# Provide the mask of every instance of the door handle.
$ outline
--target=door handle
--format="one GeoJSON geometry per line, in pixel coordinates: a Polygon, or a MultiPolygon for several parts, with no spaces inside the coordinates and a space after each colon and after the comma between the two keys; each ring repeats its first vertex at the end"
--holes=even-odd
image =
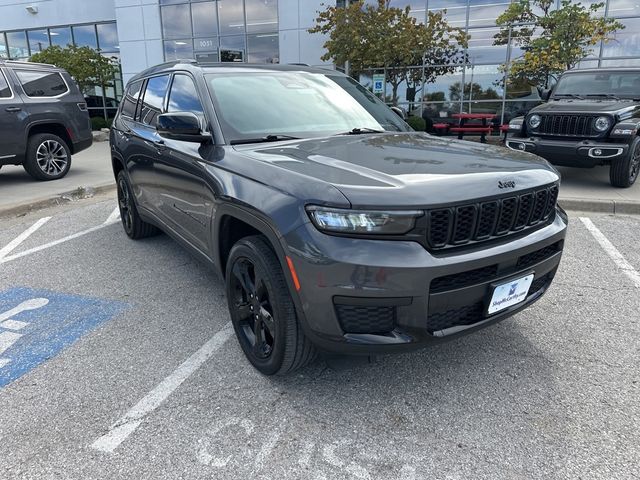
{"type": "Polygon", "coordinates": [[[22,110],[20,107],[8,107],[4,111],[12,113],[19,112],[22,110]]]}

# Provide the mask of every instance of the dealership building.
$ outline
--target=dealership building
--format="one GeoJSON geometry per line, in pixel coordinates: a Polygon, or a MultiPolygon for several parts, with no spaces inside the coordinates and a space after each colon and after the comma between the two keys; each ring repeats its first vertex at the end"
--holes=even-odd
{"type": "MultiPolygon", "coordinates": [[[[0,0],[0,58],[25,59],[50,45],[88,45],[120,63],[124,82],[147,67],[176,58],[193,58],[208,62],[298,63],[332,66],[322,61],[324,37],[308,33],[319,11],[333,2],[326,0],[0,0]]],[[[445,11],[450,25],[465,29],[471,37],[468,49],[468,61],[432,83],[423,83],[417,100],[406,95],[406,86],[401,91],[400,102],[422,102],[423,106],[437,110],[507,109],[525,107],[535,92],[509,91],[498,86],[501,75],[498,66],[522,54],[516,45],[493,46],[493,37],[497,32],[494,19],[510,4],[509,0],[390,0],[393,6],[410,6],[412,15],[422,22],[428,11],[445,11]]],[[[605,0],[599,14],[618,18],[627,27],[617,34],[615,41],[595,47],[589,57],[580,64],[579,68],[613,66],[640,65],[640,0],[605,0]]],[[[122,81],[118,80],[113,87],[96,86],[91,98],[103,98],[89,105],[110,117],[122,94],[122,81]]],[[[375,74],[385,73],[379,70],[362,76],[361,80],[367,84],[375,74]]],[[[598,3],[584,0],[583,4],[598,3]]]]}

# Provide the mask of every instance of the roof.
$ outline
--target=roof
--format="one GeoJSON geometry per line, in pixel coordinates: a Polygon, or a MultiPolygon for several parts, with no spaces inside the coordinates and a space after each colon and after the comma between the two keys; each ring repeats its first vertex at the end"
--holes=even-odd
{"type": "Polygon", "coordinates": [[[267,72],[290,71],[314,73],[344,75],[338,71],[300,64],[261,64],[239,63],[200,63],[195,60],[177,60],[175,61],[167,62],[147,69],[138,74],[131,79],[132,81],[152,75],[175,70],[181,70],[207,72],[228,73],[241,71],[250,72],[267,72]]]}
{"type": "Polygon", "coordinates": [[[12,67],[29,68],[36,68],[40,69],[45,68],[49,68],[58,70],[62,70],[60,68],[55,66],[48,63],[24,62],[17,60],[2,60],[0,57],[0,66],[12,67]]]}
{"type": "Polygon", "coordinates": [[[640,67],[604,67],[602,68],[576,69],[564,72],[564,74],[585,73],[594,73],[621,72],[640,73],[640,67]]]}

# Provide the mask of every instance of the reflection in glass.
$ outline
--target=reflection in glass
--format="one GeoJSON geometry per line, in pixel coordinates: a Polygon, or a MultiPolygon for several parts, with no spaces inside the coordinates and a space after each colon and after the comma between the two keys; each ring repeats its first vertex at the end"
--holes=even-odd
{"type": "Polygon", "coordinates": [[[473,29],[468,32],[471,37],[469,41],[468,55],[470,64],[502,63],[506,61],[507,53],[508,49],[506,45],[493,45],[495,35],[499,32],[499,28],[484,28],[480,29],[473,29]]]}
{"type": "Polygon", "coordinates": [[[74,26],[73,31],[74,41],[76,45],[81,46],[88,46],[94,49],[97,49],[97,43],[95,25],[85,25],[83,26],[74,26]]]}
{"type": "Polygon", "coordinates": [[[504,91],[503,86],[503,76],[499,71],[499,65],[492,65],[490,66],[477,66],[467,67],[465,74],[465,86],[464,97],[465,101],[484,100],[493,100],[502,99],[504,91]]]}
{"type": "Polygon", "coordinates": [[[621,30],[614,35],[614,40],[604,44],[603,51],[603,57],[630,56],[638,56],[638,45],[640,45],[640,18],[636,18],[632,19],[626,19],[620,21],[627,27],[623,30],[621,30]]]}
{"type": "Polygon", "coordinates": [[[202,105],[193,81],[188,75],[176,75],[172,83],[167,112],[191,112],[200,114],[204,114],[202,105]]]}
{"type": "Polygon", "coordinates": [[[193,33],[195,37],[208,37],[217,35],[218,33],[217,12],[216,3],[208,1],[208,2],[197,3],[191,4],[193,25],[193,33]]]}
{"type": "Polygon", "coordinates": [[[109,24],[97,24],[97,30],[100,50],[104,52],[117,52],[119,48],[119,43],[117,29],[115,22],[109,24]]]}
{"type": "Polygon", "coordinates": [[[161,7],[163,34],[164,38],[182,38],[192,36],[192,31],[190,10],[188,5],[173,5],[161,7]]]}
{"type": "Polygon", "coordinates": [[[9,54],[9,58],[14,59],[27,59],[29,56],[28,45],[25,31],[21,31],[19,32],[10,32],[6,33],[9,54]]]}
{"type": "Polygon", "coordinates": [[[8,53],[5,38],[4,33],[0,33],[0,58],[7,59],[8,57],[8,53]]]}
{"type": "Polygon", "coordinates": [[[257,33],[272,32],[278,29],[278,5],[277,0],[245,0],[246,15],[247,23],[247,33],[257,33]]]}
{"type": "Polygon", "coordinates": [[[495,21],[508,7],[511,1],[507,0],[470,0],[469,15],[469,27],[480,26],[490,26],[495,25],[495,21]]]}
{"type": "Polygon", "coordinates": [[[32,30],[27,32],[28,39],[29,43],[30,51],[32,55],[36,53],[41,52],[50,46],[49,42],[49,38],[48,31],[45,29],[41,30],[32,30]]]}
{"type": "Polygon", "coordinates": [[[245,26],[243,2],[236,0],[217,0],[220,26],[220,35],[231,34],[245,33],[245,26]]]}
{"type": "Polygon", "coordinates": [[[466,23],[467,11],[467,4],[466,0],[430,0],[428,6],[430,11],[434,12],[446,10],[445,18],[451,26],[456,27],[464,28],[466,23]]]}
{"type": "Polygon", "coordinates": [[[168,61],[172,60],[193,58],[193,41],[190,39],[183,39],[181,40],[164,41],[164,45],[165,59],[168,61]]]}
{"type": "Polygon", "coordinates": [[[609,6],[608,15],[616,17],[635,16],[640,15],[640,3],[636,0],[609,0],[609,6]]]}
{"type": "Polygon", "coordinates": [[[69,45],[73,44],[72,36],[70,27],[63,27],[59,28],[50,28],[50,36],[51,44],[57,46],[65,47],[69,45]]]}
{"type": "Polygon", "coordinates": [[[220,40],[220,60],[223,62],[243,62],[245,57],[245,35],[235,35],[237,36],[221,37],[220,40]]]}
{"type": "Polygon", "coordinates": [[[279,63],[279,37],[278,33],[273,33],[271,34],[267,34],[249,35],[247,38],[247,61],[251,63],[279,63]]]}

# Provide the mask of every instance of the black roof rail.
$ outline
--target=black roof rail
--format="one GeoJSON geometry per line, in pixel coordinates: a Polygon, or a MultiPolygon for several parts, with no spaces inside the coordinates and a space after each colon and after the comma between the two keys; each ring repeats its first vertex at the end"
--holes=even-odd
{"type": "Polygon", "coordinates": [[[299,66],[310,67],[310,65],[306,63],[288,63],[287,65],[295,66],[299,66]]]}
{"type": "Polygon", "coordinates": [[[57,68],[55,65],[51,64],[32,62],[27,61],[9,60],[0,59],[0,63],[3,64],[21,65],[36,66],[42,66],[46,67],[57,68]]]}

